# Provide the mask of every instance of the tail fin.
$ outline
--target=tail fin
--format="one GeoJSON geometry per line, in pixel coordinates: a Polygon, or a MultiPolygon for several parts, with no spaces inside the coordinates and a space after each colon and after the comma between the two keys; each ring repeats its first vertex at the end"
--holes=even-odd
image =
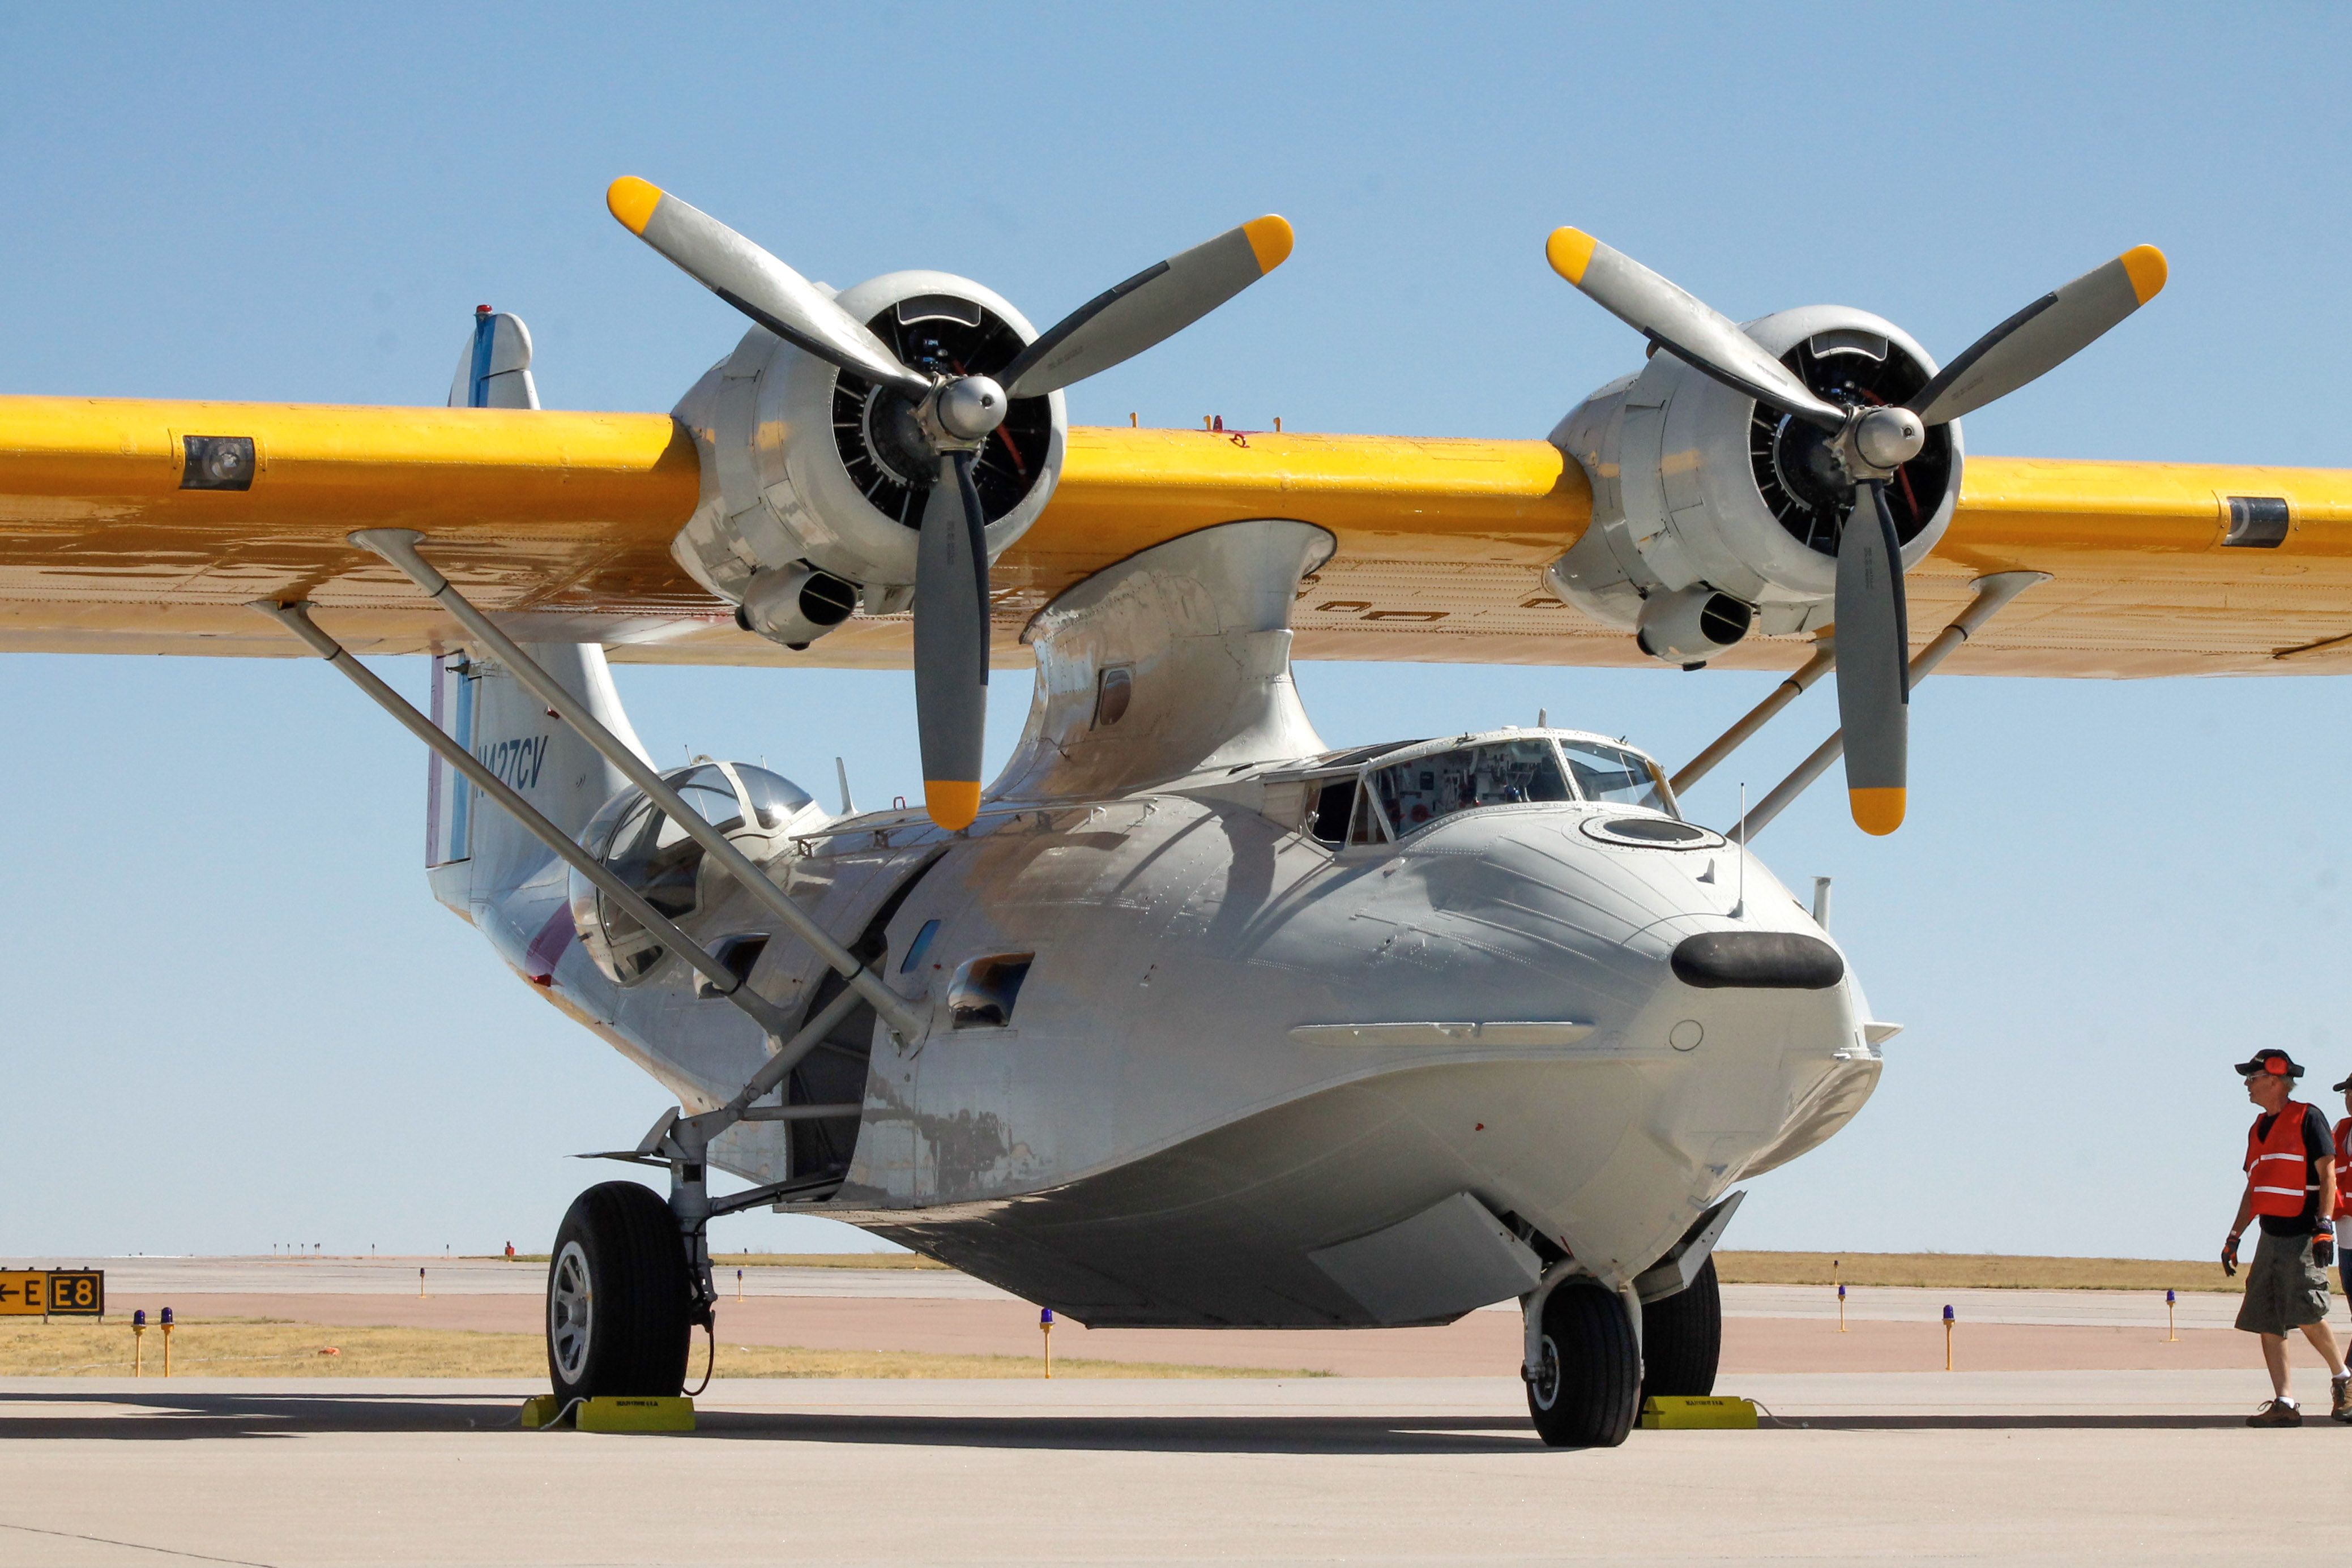
{"type": "MultiPolygon", "coordinates": [[[[449,651],[435,658],[431,717],[479,761],[568,834],[578,835],[603,803],[625,787],[624,778],[500,664],[449,651]]],[[[551,852],[436,757],[428,765],[426,864],[433,889],[439,901],[466,916],[561,866],[551,852]]],[[[480,307],[449,398],[451,406],[537,409],[539,402],[530,371],[530,340],[521,319],[480,307]]],[[[524,643],[524,651],[631,748],[645,755],[617,695],[601,646],[593,643],[524,643]]]]}
{"type": "MultiPolygon", "coordinates": [[[[434,718],[482,764],[565,832],[576,836],[604,803],[625,786],[625,778],[500,664],[453,652],[436,659],[434,718]]],[[[435,893],[443,903],[470,917],[475,905],[498,899],[558,867],[553,852],[436,758],[429,773],[427,864],[435,893]]],[[[645,755],[619,700],[601,648],[594,643],[524,643],[524,651],[638,755],[645,755]]]]}
{"type": "Polygon", "coordinates": [[[460,357],[446,406],[525,410],[537,410],[540,405],[530,371],[531,346],[529,331],[520,317],[493,311],[488,304],[476,309],[473,336],[460,357]]]}

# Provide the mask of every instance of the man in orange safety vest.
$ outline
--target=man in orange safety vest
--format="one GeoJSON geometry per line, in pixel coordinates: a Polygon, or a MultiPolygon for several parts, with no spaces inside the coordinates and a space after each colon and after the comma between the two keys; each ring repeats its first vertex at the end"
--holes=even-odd
{"type": "Polygon", "coordinates": [[[2328,1323],[2329,1294],[2326,1268],[2334,1259],[2334,1220],[2339,1202],[2336,1137],[2323,1111],[2294,1098],[2294,1082],[2305,1071],[2284,1051],[2268,1050],[2238,1065],[2249,1098],[2262,1111],[2250,1129],[2245,1163],[2247,1185],[2221,1257],[2226,1272],[2235,1274],[2240,1239],[2250,1219],[2259,1218],[2262,1235],[2250,1268],[2236,1328],[2259,1334],[2274,1396],[2247,1423],[2258,1427],[2294,1427],[2302,1424],[2302,1413],[2290,1392],[2285,1336],[2298,1327],[2326,1361],[2332,1378],[2332,1417],[2352,1421],[2352,1383],[2328,1323]]]}

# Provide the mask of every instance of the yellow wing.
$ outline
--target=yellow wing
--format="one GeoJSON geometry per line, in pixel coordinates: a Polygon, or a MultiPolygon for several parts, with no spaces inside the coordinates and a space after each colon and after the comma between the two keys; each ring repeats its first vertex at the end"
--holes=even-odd
{"type": "MultiPolygon", "coordinates": [[[[668,544],[697,503],[700,476],[693,442],[667,415],[223,403],[0,397],[0,650],[293,656],[300,648],[242,606],[258,597],[313,600],[322,624],[360,653],[423,652],[456,643],[455,631],[388,566],[344,541],[356,528],[415,527],[450,579],[529,638],[603,641],[619,661],[895,666],[908,661],[906,618],[861,616],[799,654],[748,634],[670,559],[668,544]],[[233,432],[255,442],[249,489],[184,488],[184,437],[233,432]]],[[[1305,585],[1297,612],[1299,657],[1598,665],[1645,664],[1627,634],[1586,619],[1550,593],[1542,570],[1581,535],[1591,506],[1584,474],[1547,443],[1079,427],[1071,431],[1061,486],[1039,522],[997,564],[995,635],[1009,663],[1029,615],[1069,584],[1150,544],[1225,520],[1277,516],[1318,523],[1338,536],[1336,555],[1305,585]]],[[[1967,601],[1969,580],[1990,570],[2036,569],[2053,576],[2001,615],[1945,666],[1958,673],[2115,676],[2335,671],[2352,660],[2352,471],[1970,458],[1957,517],[1933,557],[1911,575],[1914,633],[1923,642],[1967,601]],[[2287,526],[2254,548],[2231,540],[2231,496],[2284,497],[2287,526]]],[[[1715,661],[1725,667],[1790,668],[1805,656],[1806,639],[1755,637],[1715,661]]]]}

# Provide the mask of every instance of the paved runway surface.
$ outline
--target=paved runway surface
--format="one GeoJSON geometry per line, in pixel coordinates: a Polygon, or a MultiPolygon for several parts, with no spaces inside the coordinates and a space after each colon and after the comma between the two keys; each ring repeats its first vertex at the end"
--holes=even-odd
{"type": "Polygon", "coordinates": [[[510,1428],[520,1385],[0,1382],[0,1564],[632,1564],[815,1560],[833,1567],[905,1563],[1322,1563],[1869,1561],[2202,1563],[2278,1557],[2277,1528],[2248,1511],[2253,1490],[2309,1500],[2316,1541],[2352,1453],[2352,1430],[2323,1423],[2284,1433],[2243,1429],[2252,1380],[2242,1373],[1751,1375],[1731,1381],[1790,1424],[1751,1433],[1639,1433],[1615,1451],[1547,1452],[1528,1433],[1517,1385],[1507,1379],[1322,1379],[1265,1383],[720,1383],[694,1436],[620,1437],[510,1428]]]}

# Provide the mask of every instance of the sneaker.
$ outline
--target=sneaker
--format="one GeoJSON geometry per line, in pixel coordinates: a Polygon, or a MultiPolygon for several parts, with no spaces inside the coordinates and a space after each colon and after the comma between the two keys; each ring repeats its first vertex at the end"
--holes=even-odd
{"type": "Polygon", "coordinates": [[[2344,1376],[2334,1378],[2331,1383],[2332,1407],[2330,1414],[2332,1420],[2352,1424],[2352,1373],[2344,1376]]]}
{"type": "Polygon", "coordinates": [[[2288,1400],[2276,1398],[2264,1404],[2254,1415],[2247,1417],[2246,1426],[2257,1427],[2289,1427],[2302,1425],[2303,1417],[2298,1406],[2288,1400]]]}

